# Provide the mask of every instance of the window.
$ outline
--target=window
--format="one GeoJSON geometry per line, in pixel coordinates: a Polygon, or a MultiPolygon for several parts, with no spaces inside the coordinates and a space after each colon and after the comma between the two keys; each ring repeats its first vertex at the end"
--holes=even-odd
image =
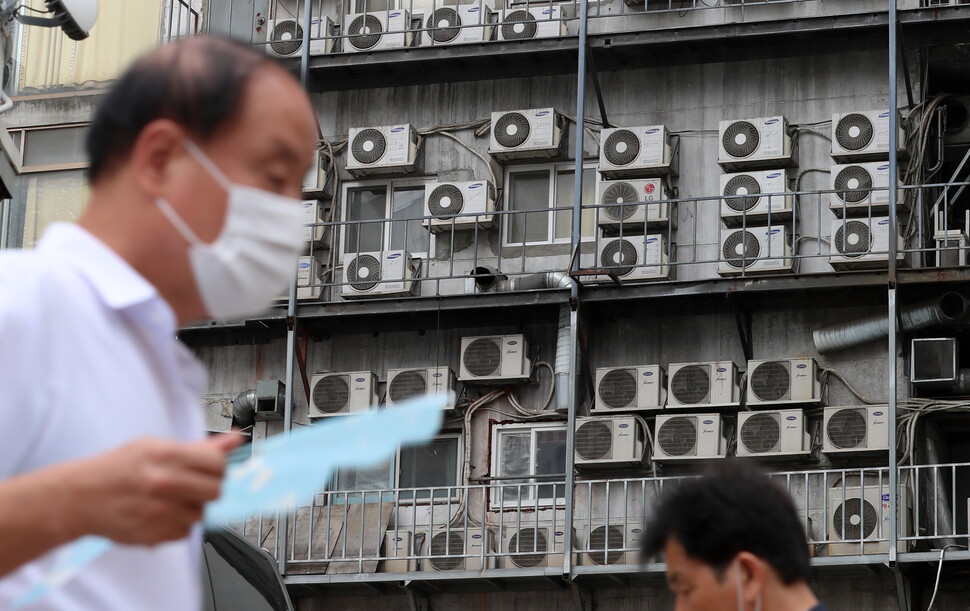
{"type": "MultiPolygon", "coordinates": [[[[400,449],[399,488],[414,488],[452,486],[458,484],[459,470],[459,436],[440,437],[427,444],[400,449]]],[[[401,491],[400,499],[428,499],[431,495],[431,490],[417,490],[413,491],[401,491]]],[[[456,497],[457,490],[434,490],[434,499],[456,497]]]]}
{"type": "MultiPolygon", "coordinates": [[[[508,245],[555,243],[569,243],[571,238],[572,210],[574,197],[575,175],[574,166],[569,163],[508,169],[506,180],[506,209],[523,213],[508,215],[504,240],[508,245]],[[561,210],[551,210],[551,208],[566,208],[561,210]]],[[[594,165],[584,166],[582,206],[595,206],[595,198],[597,179],[594,165]]],[[[594,234],[595,209],[589,209],[582,212],[581,234],[582,238],[592,238],[594,234]]]]}
{"type": "Polygon", "coordinates": [[[345,224],[343,230],[343,253],[352,255],[361,252],[404,249],[415,256],[427,257],[431,246],[431,233],[423,227],[425,180],[416,179],[346,184],[343,199],[345,203],[343,211],[345,224]]]}
{"type": "Polygon", "coordinates": [[[541,506],[564,502],[565,489],[563,484],[542,484],[549,479],[538,479],[534,476],[552,476],[565,477],[566,459],[566,425],[561,423],[538,425],[496,425],[493,429],[493,457],[492,472],[501,484],[496,495],[492,499],[493,506],[534,506],[537,500],[541,506]]]}
{"type": "Polygon", "coordinates": [[[383,492],[393,488],[393,459],[372,467],[364,468],[349,468],[339,469],[331,487],[337,494],[330,496],[334,504],[353,503],[360,503],[387,502],[393,500],[393,495],[383,492]],[[356,492],[351,494],[340,494],[340,492],[356,492]],[[365,491],[376,491],[371,494],[365,491]]]}

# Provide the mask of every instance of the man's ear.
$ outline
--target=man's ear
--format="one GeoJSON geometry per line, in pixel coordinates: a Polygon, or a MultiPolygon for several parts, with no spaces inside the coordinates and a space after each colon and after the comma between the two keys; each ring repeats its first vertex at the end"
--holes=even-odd
{"type": "Polygon", "coordinates": [[[766,562],[757,556],[747,551],[741,551],[736,558],[737,565],[741,575],[742,595],[746,607],[753,607],[755,603],[762,595],[769,568],[766,562]]]}
{"type": "Polygon", "coordinates": [[[184,132],[179,125],[169,119],[161,119],[150,122],[142,129],[134,143],[130,157],[132,170],[138,184],[148,197],[153,199],[162,193],[166,181],[171,174],[171,167],[173,160],[186,153],[183,146],[184,132]]]}

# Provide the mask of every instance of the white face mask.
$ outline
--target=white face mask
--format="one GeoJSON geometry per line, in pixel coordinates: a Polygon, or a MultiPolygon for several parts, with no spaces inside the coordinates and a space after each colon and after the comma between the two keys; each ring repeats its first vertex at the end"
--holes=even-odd
{"type": "MultiPolygon", "coordinates": [[[[738,611],[745,611],[745,608],[743,598],[743,586],[740,562],[736,560],[734,564],[737,583],[737,605],[738,611]]],[[[762,605],[762,600],[760,594],[755,604],[755,611],[761,611],[762,605]]]]}
{"type": "Polygon", "coordinates": [[[303,248],[304,222],[299,200],[286,197],[252,187],[232,183],[218,167],[191,141],[185,141],[185,147],[228,194],[226,216],[221,233],[213,243],[203,243],[166,200],[159,198],[155,201],[163,214],[190,244],[189,257],[198,291],[210,317],[222,320],[257,314],[265,310],[295,276],[298,258],[303,248]]]}

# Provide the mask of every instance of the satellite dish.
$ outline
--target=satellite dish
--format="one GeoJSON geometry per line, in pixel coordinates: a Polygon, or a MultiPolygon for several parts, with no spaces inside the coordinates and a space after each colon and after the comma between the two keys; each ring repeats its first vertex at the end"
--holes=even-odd
{"type": "MultiPolygon", "coordinates": [[[[60,27],[70,39],[77,41],[83,40],[88,37],[90,29],[94,26],[98,13],[98,0],[44,0],[49,13],[53,17],[45,18],[22,14],[14,12],[12,16],[20,22],[26,25],[46,27],[60,27]]],[[[8,19],[12,11],[7,7],[8,2],[2,2],[8,19]]],[[[16,11],[19,6],[12,9],[16,11]]]]}

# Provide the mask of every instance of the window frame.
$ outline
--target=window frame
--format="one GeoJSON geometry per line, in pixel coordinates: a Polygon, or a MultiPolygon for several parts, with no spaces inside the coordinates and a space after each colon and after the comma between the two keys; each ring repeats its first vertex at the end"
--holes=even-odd
{"type": "MultiPolygon", "coordinates": [[[[571,237],[556,238],[555,234],[557,185],[557,174],[564,170],[575,171],[575,162],[555,162],[549,163],[514,165],[506,166],[504,170],[503,209],[508,212],[501,237],[503,247],[519,248],[532,246],[567,245],[571,243],[571,237]],[[542,208],[525,212],[511,207],[511,176],[518,173],[544,171],[548,172],[549,188],[548,206],[546,211],[548,215],[546,239],[542,241],[529,241],[524,235],[524,241],[511,241],[510,234],[513,219],[520,214],[536,214],[542,212],[542,208]]],[[[583,170],[594,170],[594,205],[602,178],[596,170],[598,166],[597,162],[592,160],[583,160],[583,170]]],[[[595,208],[591,209],[584,206],[584,212],[588,210],[594,214],[592,231],[590,235],[580,235],[580,243],[593,243],[597,238],[597,228],[595,222],[595,208]]]]}
{"type": "MultiPolygon", "coordinates": [[[[489,495],[489,506],[491,510],[542,508],[558,508],[566,505],[565,489],[563,485],[563,495],[545,499],[539,497],[538,504],[534,492],[543,482],[535,479],[537,433],[541,431],[567,431],[567,422],[552,421],[554,422],[524,423],[494,423],[491,428],[491,448],[490,473],[495,477],[502,477],[501,448],[501,438],[502,434],[530,432],[530,476],[517,479],[533,480],[524,484],[530,485],[528,495],[508,501],[503,494],[503,480],[496,480],[489,495]]],[[[556,481],[547,485],[556,486],[556,481]]]]}
{"type": "MultiPolygon", "coordinates": [[[[402,506],[441,504],[453,503],[458,501],[461,495],[459,488],[464,485],[462,481],[463,463],[463,434],[458,432],[442,433],[435,436],[431,442],[449,439],[456,439],[456,454],[455,458],[456,472],[454,484],[444,484],[451,489],[453,494],[436,497],[432,495],[426,498],[421,498],[414,495],[409,498],[404,498],[399,492],[398,497],[398,504],[402,506]]],[[[399,447],[395,458],[397,467],[396,468],[395,488],[401,490],[401,447],[399,447]]]]}
{"type": "MultiPolygon", "coordinates": [[[[400,220],[396,221],[391,218],[393,201],[392,195],[395,187],[407,188],[412,187],[425,187],[434,181],[433,177],[409,177],[405,178],[370,179],[344,182],[341,186],[341,217],[338,256],[339,265],[343,265],[348,257],[355,256],[357,252],[345,252],[347,241],[348,218],[350,210],[349,193],[354,190],[384,186],[387,190],[384,209],[385,215],[384,225],[388,229],[382,232],[381,252],[391,251],[392,231],[394,223],[398,222],[405,223],[409,221],[400,220]]],[[[435,251],[435,234],[427,229],[428,235],[428,250],[424,252],[410,253],[415,259],[430,259],[430,254],[435,251]]],[[[358,252],[369,252],[364,250],[358,252]]]]}
{"type": "Polygon", "coordinates": [[[21,168],[21,174],[41,173],[65,170],[87,169],[90,164],[86,157],[82,162],[28,166],[24,164],[25,145],[28,132],[90,127],[91,122],[75,122],[73,123],[63,123],[44,125],[7,127],[7,131],[17,148],[18,162],[21,168]],[[19,142],[15,138],[15,134],[19,134],[19,142]]]}

